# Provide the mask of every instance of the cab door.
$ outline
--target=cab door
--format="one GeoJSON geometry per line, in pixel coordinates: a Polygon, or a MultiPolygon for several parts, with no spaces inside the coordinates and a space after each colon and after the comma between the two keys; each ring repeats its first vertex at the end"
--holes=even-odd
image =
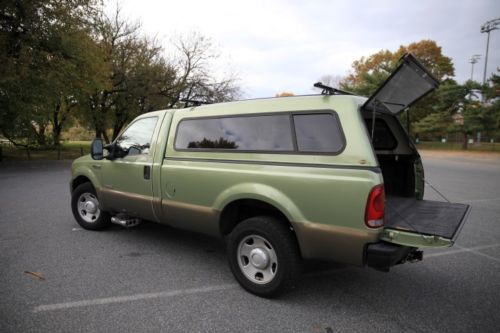
{"type": "Polygon", "coordinates": [[[152,220],[156,220],[153,208],[153,196],[152,175],[153,153],[152,149],[155,130],[159,125],[159,116],[139,118],[129,125],[125,131],[120,135],[112,145],[114,152],[111,152],[110,159],[103,161],[102,166],[102,199],[107,210],[123,213],[132,216],[152,220]]]}

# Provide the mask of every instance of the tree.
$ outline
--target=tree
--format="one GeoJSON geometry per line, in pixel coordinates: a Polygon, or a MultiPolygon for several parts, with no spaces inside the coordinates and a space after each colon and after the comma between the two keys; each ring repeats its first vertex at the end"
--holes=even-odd
{"type": "Polygon", "coordinates": [[[360,95],[368,96],[374,93],[378,86],[380,86],[383,82],[397,66],[398,57],[393,53],[387,50],[382,50],[366,58],[364,57],[353,62],[352,67],[353,72],[348,75],[344,80],[340,81],[340,88],[344,90],[348,90],[360,95]]]}
{"type": "Polygon", "coordinates": [[[102,51],[91,37],[88,31],[84,30],[77,30],[72,32],[67,29],[64,33],[60,33],[67,56],[63,59],[55,59],[52,65],[53,69],[48,75],[51,84],[55,92],[56,96],[48,96],[53,105],[50,120],[52,127],[52,137],[54,145],[59,145],[61,132],[71,116],[76,117],[75,111],[86,112],[86,101],[90,93],[96,89],[102,89],[108,85],[107,78],[103,74],[106,70],[106,65],[103,60],[102,51]]]}
{"type": "Polygon", "coordinates": [[[103,136],[106,142],[114,140],[126,124],[139,114],[159,109],[182,107],[184,98],[201,100],[207,102],[220,102],[235,99],[240,93],[235,83],[236,79],[232,77],[216,80],[211,70],[210,60],[217,57],[210,39],[195,33],[179,38],[176,43],[177,57],[173,59],[166,59],[161,48],[155,40],[140,35],[140,23],[131,23],[121,18],[119,6],[112,17],[102,16],[97,23],[96,37],[105,56],[105,61],[108,65],[107,77],[110,85],[107,89],[96,90],[89,96],[88,105],[91,111],[85,119],[95,128],[97,138],[103,136]],[[106,131],[108,127],[112,128],[112,137],[108,138],[106,131]]]}
{"type": "Polygon", "coordinates": [[[494,73],[491,78],[487,81],[490,83],[483,88],[483,92],[485,96],[486,102],[483,106],[484,131],[486,131],[492,137],[500,138],[500,75],[494,73]]]}
{"type": "Polygon", "coordinates": [[[46,131],[50,123],[54,129],[53,142],[58,145],[60,132],[67,118],[61,111],[61,105],[74,106],[76,94],[82,84],[87,83],[79,74],[87,73],[83,78],[93,77],[95,73],[90,73],[92,66],[88,67],[82,56],[88,51],[88,47],[75,47],[88,42],[88,27],[94,14],[100,9],[100,3],[93,0],[76,0],[70,1],[56,0],[34,1],[3,1],[0,10],[0,60],[2,64],[0,83],[0,132],[7,138],[16,144],[22,141],[28,144],[34,139],[43,146],[46,142],[46,131]],[[79,49],[84,52],[74,52],[79,49]]]}
{"type": "Polygon", "coordinates": [[[113,131],[111,139],[115,138],[125,125],[137,115],[154,110],[182,106],[181,98],[194,98],[209,102],[220,102],[236,98],[239,94],[235,75],[216,80],[210,61],[217,56],[210,39],[198,34],[193,34],[178,41],[179,58],[167,59],[155,39],[148,38],[140,34],[140,24],[128,22],[120,17],[120,8],[110,18],[103,14],[101,0],[36,0],[24,1],[8,0],[1,3],[0,10],[0,121],[0,133],[14,143],[27,145],[36,141],[40,145],[46,145],[49,140],[55,145],[59,144],[61,133],[67,124],[75,119],[94,128],[97,137],[103,137],[109,143],[108,129],[113,131]]]}
{"type": "MultiPolygon", "coordinates": [[[[106,132],[112,117],[111,113],[115,103],[120,99],[116,96],[120,93],[126,93],[125,81],[128,68],[128,60],[131,59],[129,50],[134,48],[140,26],[138,23],[130,23],[122,19],[120,15],[120,8],[117,7],[113,17],[108,17],[102,13],[97,18],[94,28],[94,39],[98,41],[98,45],[102,53],[102,59],[106,66],[106,70],[104,74],[109,85],[103,89],[96,88],[88,95],[88,106],[89,112],[85,114],[83,120],[89,123],[94,127],[96,137],[103,137],[106,142],[110,141],[106,132]]],[[[119,113],[118,120],[122,117],[119,113]]]]}
{"type": "Polygon", "coordinates": [[[114,81],[115,90],[114,94],[110,96],[112,103],[111,109],[112,113],[112,139],[116,138],[124,126],[137,115],[157,109],[162,108],[168,101],[158,93],[165,83],[171,82],[174,75],[173,68],[163,60],[160,54],[161,48],[155,45],[155,42],[142,38],[129,39],[126,44],[121,44],[114,60],[117,62],[113,67],[116,71],[118,81],[114,81]]]}
{"type": "Polygon", "coordinates": [[[219,57],[218,53],[214,48],[212,40],[198,33],[194,32],[183,36],[179,36],[173,44],[177,50],[177,57],[172,61],[176,70],[177,76],[171,87],[162,93],[171,97],[171,102],[169,107],[183,106],[179,102],[183,99],[192,99],[210,103],[229,101],[236,99],[242,94],[236,83],[237,79],[236,75],[232,73],[221,78],[217,78],[215,74],[211,72],[211,62],[219,57]]]}
{"type": "Polygon", "coordinates": [[[352,72],[345,79],[340,82],[342,88],[359,94],[368,96],[375,92],[376,88],[395,70],[401,57],[406,53],[411,53],[440,81],[448,79],[454,76],[454,68],[451,59],[443,55],[441,48],[433,40],[423,40],[419,42],[412,43],[407,46],[402,46],[396,51],[382,50],[368,57],[364,57],[353,62],[352,67],[352,72]]]}
{"type": "Polygon", "coordinates": [[[434,108],[434,112],[429,114],[420,120],[415,125],[415,130],[419,133],[426,133],[437,134],[443,136],[449,133],[457,132],[462,134],[462,149],[468,149],[468,137],[475,132],[483,129],[485,124],[483,108],[475,92],[482,87],[477,83],[472,81],[468,81],[461,86],[452,80],[448,80],[441,86],[439,94],[436,95],[437,100],[434,108]]]}

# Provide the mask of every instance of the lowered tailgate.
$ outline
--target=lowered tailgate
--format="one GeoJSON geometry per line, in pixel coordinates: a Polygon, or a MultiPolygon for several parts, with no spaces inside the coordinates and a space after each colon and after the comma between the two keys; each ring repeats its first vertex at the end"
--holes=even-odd
{"type": "Polygon", "coordinates": [[[414,198],[396,197],[389,196],[386,201],[385,222],[385,228],[381,238],[385,241],[398,244],[415,247],[433,247],[452,246],[467,218],[470,208],[468,204],[423,200],[418,200],[414,198]]]}

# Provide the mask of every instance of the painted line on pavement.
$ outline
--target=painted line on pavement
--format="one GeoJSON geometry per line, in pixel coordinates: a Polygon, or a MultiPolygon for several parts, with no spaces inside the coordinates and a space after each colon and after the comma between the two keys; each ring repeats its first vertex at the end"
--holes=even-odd
{"type": "Polygon", "coordinates": [[[500,201],[500,198],[486,198],[482,199],[477,199],[463,200],[459,200],[455,202],[462,203],[478,203],[483,202],[496,201],[500,201]]]}
{"type": "Polygon", "coordinates": [[[33,310],[34,313],[68,309],[100,305],[121,303],[141,300],[161,298],[165,298],[183,295],[190,295],[230,289],[237,287],[237,284],[225,284],[223,285],[211,286],[207,287],[177,290],[152,293],[148,293],[125,296],[102,298],[92,299],[77,301],[42,305],[36,306],[33,310]]]}
{"type": "MultiPolygon", "coordinates": [[[[470,252],[475,254],[489,259],[497,262],[500,263],[500,259],[489,255],[478,251],[481,249],[473,248],[465,248],[467,247],[456,246],[460,249],[462,249],[466,252],[470,252]]],[[[498,247],[500,244],[497,244],[498,247]]],[[[490,246],[493,247],[495,246],[490,246]]],[[[485,248],[480,248],[483,249],[485,248]]]]}
{"type": "MultiPolygon", "coordinates": [[[[42,305],[36,306],[33,310],[34,313],[44,312],[100,305],[112,304],[151,299],[173,297],[183,295],[191,295],[216,291],[232,289],[238,287],[238,284],[228,284],[188,289],[183,289],[153,293],[148,293],[114,297],[92,299],[77,301],[42,305]]],[[[478,252],[478,250],[499,247],[500,243],[492,244],[468,248],[455,245],[458,249],[450,251],[429,254],[424,256],[424,258],[429,258],[468,252],[483,256],[500,263],[500,259],[478,252]]],[[[329,275],[352,268],[350,267],[340,267],[338,268],[305,274],[304,277],[307,278],[329,275]]]]}
{"type": "Polygon", "coordinates": [[[442,252],[434,253],[426,255],[424,253],[424,259],[427,258],[437,257],[442,256],[456,254],[460,253],[469,252],[486,257],[490,259],[495,261],[500,262],[500,259],[496,258],[480,252],[477,251],[479,250],[492,248],[500,246],[500,243],[494,243],[496,244],[491,244],[487,245],[477,246],[469,248],[464,247],[456,245],[454,245],[454,246],[459,249],[455,250],[453,250],[442,252]]]}

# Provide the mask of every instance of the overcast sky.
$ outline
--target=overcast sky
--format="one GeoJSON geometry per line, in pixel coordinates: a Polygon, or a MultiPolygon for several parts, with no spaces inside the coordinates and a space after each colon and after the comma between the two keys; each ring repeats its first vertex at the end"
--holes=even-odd
{"type": "MultiPolygon", "coordinates": [[[[462,82],[470,78],[471,72],[470,56],[474,54],[482,54],[481,60],[474,66],[474,79],[482,82],[487,34],[480,34],[480,27],[487,21],[500,17],[500,0],[463,0],[377,1],[277,0],[176,0],[119,0],[124,17],[142,22],[144,34],[157,36],[167,50],[170,40],[176,35],[195,31],[213,39],[221,54],[217,67],[219,72],[232,71],[238,74],[245,97],[267,97],[285,91],[301,94],[311,93],[312,84],[325,74],[345,76],[349,72],[351,63],[362,56],[367,56],[382,49],[397,50],[399,46],[426,39],[435,40],[442,48],[443,54],[452,58],[455,68],[455,80],[462,82]]],[[[500,30],[491,31],[488,64],[488,73],[493,73],[500,64],[500,30]]],[[[108,10],[116,5],[116,0],[108,0],[108,10]]]]}

